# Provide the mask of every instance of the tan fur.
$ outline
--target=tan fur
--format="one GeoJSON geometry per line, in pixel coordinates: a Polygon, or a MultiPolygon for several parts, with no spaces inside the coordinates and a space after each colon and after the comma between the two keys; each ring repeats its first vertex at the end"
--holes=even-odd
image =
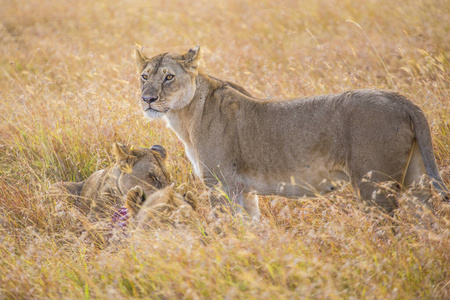
{"type": "Polygon", "coordinates": [[[131,149],[125,146],[114,143],[112,151],[116,159],[116,163],[108,168],[95,172],[88,178],[81,182],[64,182],[53,184],[49,189],[49,195],[68,195],[72,203],[86,213],[92,213],[97,216],[102,217],[110,217],[113,211],[124,204],[125,200],[124,198],[132,188],[139,186],[142,191],[141,197],[149,196],[157,190],[166,187],[170,182],[170,176],[164,163],[166,156],[166,152],[164,148],[158,145],[154,146],[150,149],[142,148],[131,149]]]}
{"type": "Polygon", "coordinates": [[[187,155],[194,167],[195,173],[210,187],[216,186],[219,182],[228,194],[236,197],[238,203],[253,217],[259,217],[258,200],[254,193],[261,195],[280,195],[290,197],[314,196],[331,192],[347,181],[354,184],[363,199],[376,203],[390,213],[396,206],[396,201],[389,191],[383,191],[377,183],[387,181],[394,181],[394,190],[404,183],[410,184],[427,173],[442,192],[447,191],[439,174],[433,153],[430,130],[423,112],[409,100],[396,93],[379,90],[360,90],[337,94],[277,101],[266,101],[253,98],[245,89],[235,84],[217,79],[198,71],[199,47],[183,55],[168,52],[149,59],[136,50],[136,61],[140,75],[141,107],[149,118],[163,117],[169,126],[184,143],[187,155]],[[168,73],[175,76],[173,80],[165,80],[168,73]]]}
{"type": "Polygon", "coordinates": [[[129,191],[125,204],[128,209],[131,216],[130,224],[133,229],[145,229],[153,226],[158,226],[162,224],[183,225],[195,225],[199,215],[195,211],[197,208],[197,200],[191,192],[188,192],[183,196],[178,193],[174,190],[173,185],[171,185],[154,193],[149,197],[144,200],[142,197],[143,191],[139,185],[129,191]]]}

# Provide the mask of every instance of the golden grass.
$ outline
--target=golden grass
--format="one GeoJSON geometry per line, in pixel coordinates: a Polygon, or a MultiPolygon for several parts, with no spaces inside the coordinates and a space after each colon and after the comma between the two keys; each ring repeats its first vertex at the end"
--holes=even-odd
{"type": "Polygon", "coordinates": [[[348,189],[323,198],[297,201],[274,197],[261,198],[263,217],[259,224],[246,225],[227,213],[214,219],[205,200],[200,210],[204,229],[209,235],[173,228],[161,228],[142,235],[123,237],[102,249],[86,236],[90,222],[73,211],[62,215],[44,193],[50,184],[62,180],[81,180],[112,162],[107,150],[114,141],[144,146],[163,144],[170,154],[168,163],[176,181],[185,183],[200,196],[205,189],[193,175],[181,144],[162,122],[145,120],[137,106],[138,86],[132,53],[135,42],[144,46],[148,56],[165,51],[185,51],[199,43],[206,51],[203,68],[211,75],[241,84],[260,98],[281,98],[374,87],[396,90],[406,95],[423,108],[431,124],[438,162],[446,184],[450,187],[450,64],[450,6],[443,0],[357,1],[313,0],[295,1],[135,1],[42,1],[2,0],[0,7],[0,298],[222,298],[271,298],[442,299],[450,297],[450,211],[437,200],[438,216],[425,215],[420,222],[405,197],[400,199],[400,208],[395,219],[367,211],[348,189]]]}

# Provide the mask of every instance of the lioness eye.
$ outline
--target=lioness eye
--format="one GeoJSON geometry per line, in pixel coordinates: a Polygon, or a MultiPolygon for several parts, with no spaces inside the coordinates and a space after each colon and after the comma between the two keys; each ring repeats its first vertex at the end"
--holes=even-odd
{"type": "Polygon", "coordinates": [[[148,79],[148,75],[145,74],[141,75],[141,76],[143,80],[147,80],[148,79]]]}
{"type": "Polygon", "coordinates": [[[176,76],[172,75],[167,75],[165,79],[167,81],[171,80],[176,76]]]}

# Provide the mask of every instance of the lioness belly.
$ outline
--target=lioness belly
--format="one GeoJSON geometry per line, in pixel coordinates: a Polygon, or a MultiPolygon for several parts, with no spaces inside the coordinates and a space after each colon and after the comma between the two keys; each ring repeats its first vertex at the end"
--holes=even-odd
{"type": "Polygon", "coordinates": [[[349,177],[345,171],[339,168],[327,169],[321,168],[315,169],[307,168],[303,168],[297,172],[290,174],[286,173],[282,174],[274,172],[267,174],[262,174],[258,172],[247,172],[241,175],[242,182],[246,191],[254,191],[260,195],[278,195],[288,197],[312,197],[334,191],[349,181],[349,177]]]}

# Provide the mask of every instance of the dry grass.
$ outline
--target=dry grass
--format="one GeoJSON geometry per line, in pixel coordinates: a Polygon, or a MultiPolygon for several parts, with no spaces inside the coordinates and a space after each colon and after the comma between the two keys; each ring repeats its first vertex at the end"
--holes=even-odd
{"type": "Polygon", "coordinates": [[[450,6],[444,0],[298,1],[241,0],[219,1],[50,1],[0,0],[0,298],[228,298],[267,298],[450,299],[450,211],[438,203],[438,217],[424,215],[420,223],[404,198],[395,220],[365,210],[349,189],[320,199],[295,201],[271,197],[261,199],[263,219],[259,224],[246,225],[226,213],[218,219],[210,218],[210,208],[203,202],[200,212],[206,235],[181,229],[165,228],[119,240],[102,249],[85,236],[90,223],[73,212],[63,215],[57,212],[55,203],[44,196],[50,183],[62,180],[80,180],[111,162],[108,150],[113,141],[144,146],[163,144],[170,154],[168,163],[176,181],[186,183],[199,196],[205,189],[193,175],[181,144],[162,122],[147,122],[137,107],[138,87],[132,54],[134,43],[144,45],[148,56],[165,51],[184,51],[198,44],[207,49],[203,66],[209,74],[242,84],[258,97],[267,98],[291,97],[372,87],[399,90],[423,108],[432,126],[438,163],[448,187],[450,178],[450,6]]]}

